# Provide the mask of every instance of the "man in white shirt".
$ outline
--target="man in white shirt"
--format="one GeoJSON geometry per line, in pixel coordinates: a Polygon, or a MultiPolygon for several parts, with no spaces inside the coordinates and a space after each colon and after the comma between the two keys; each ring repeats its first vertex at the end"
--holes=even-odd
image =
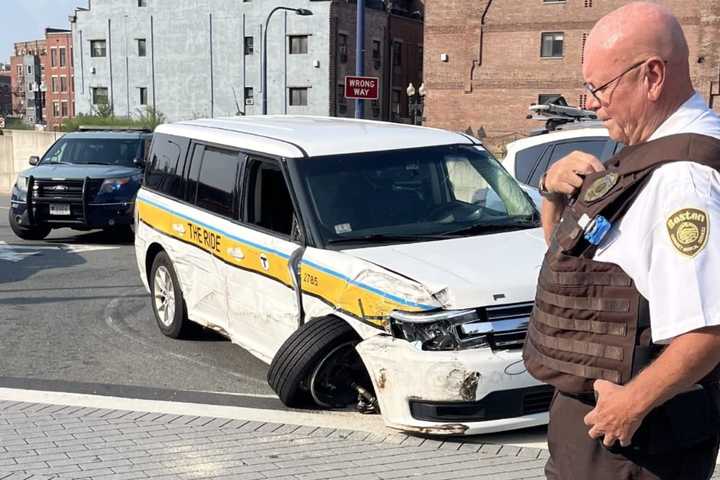
{"type": "MultiPolygon", "coordinates": [[[[549,478],[587,478],[640,479],[670,478],[660,459],[629,451],[635,433],[652,410],[682,393],[695,388],[720,362],[720,297],[715,290],[720,278],[720,174],[715,168],[690,161],[675,161],[656,168],[624,214],[597,245],[592,260],[618,265],[632,280],[636,289],[647,300],[653,343],[667,345],[656,359],[622,385],[603,379],[594,380],[595,398],[584,419],[586,433],[609,449],[617,443],[629,449],[621,452],[596,450],[587,456],[573,454],[573,449],[561,443],[571,439],[549,441],[551,457],[546,470],[549,478]],[[591,472],[594,467],[614,472],[610,477],[591,472]],[[593,459],[591,465],[582,465],[584,457],[593,459]]],[[[667,9],[654,3],[634,2],[608,14],[595,25],[586,42],[583,69],[590,109],[602,120],[612,139],[633,147],[684,132],[720,139],[720,120],[694,91],[690,80],[687,44],[679,22],[667,9]]],[[[570,200],[578,194],[585,177],[606,169],[596,157],[575,151],[553,165],[539,183],[543,194],[542,221],[548,243],[570,200]]],[[[716,435],[699,447],[671,455],[666,461],[676,463],[675,478],[711,478],[720,439],[716,435]],[[681,465],[693,456],[687,469],[681,465]]],[[[551,410],[550,435],[554,429],[554,412],[551,410]]],[[[604,185],[600,184],[599,196],[607,194],[604,185]]],[[[653,432],[660,436],[671,432],[653,432]]],[[[555,415],[572,415],[558,411],[555,415]]]]}

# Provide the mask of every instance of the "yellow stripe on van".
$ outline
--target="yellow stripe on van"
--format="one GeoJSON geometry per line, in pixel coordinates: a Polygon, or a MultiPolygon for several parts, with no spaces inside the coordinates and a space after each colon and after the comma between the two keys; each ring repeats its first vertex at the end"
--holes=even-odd
{"type": "MultiPolygon", "coordinates": [[[[228,236],[218,230],[195,222],[138,198],[136,204],[139,219],[164,234],[195,246],[231,265],[272,278],[292,289],[292,284],[288,267],[288,258],[282,255],[258,248],[250,244],[228,236]],[[242,252],[243,258],[238,258],[231,254],[234,248],[242,252]]],[[[420,305],[400,303],[367,288],[351,283],[338,274],[333,274],[303,262],[301,269],[301,287],[303,292],[321,298],[330,305],[378,327],[383,328],[383,322],[393,310],[416,311],[425,310],[420,305]]]]}

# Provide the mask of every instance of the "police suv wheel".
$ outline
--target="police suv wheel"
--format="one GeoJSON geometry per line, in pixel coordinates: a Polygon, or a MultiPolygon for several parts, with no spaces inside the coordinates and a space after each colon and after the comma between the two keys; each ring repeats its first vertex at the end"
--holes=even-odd
{"type": "Polygon", "coordinates": [[[175,271],[169,258],[165,252],[160,252],[155,258],[151,270],[149,281],[151,288],[151,292],[153,309],[158,326],[164,335],[173,338],[181,337],[188,322],[186,316],[184,300],[175,271]]]}
{"type": "Polygon", "coordinates": [[[312,320],[295,331],[282,345],[271,363],[267,376],[268,382],[284,404],[289,407],[298,407],[319,406],[327,408],[340,408],[357,403],[357,386],[372,391],[372,385],[366,370],[354,347],[361,340],[355,331],[344,321],[336,317],[328,316],[312,320]]]}
{"type": "Polygon", "coordinates": [[[9,223],[12,230],[19,238],[26,240],[42,240],[51,232],[51,228],[47,226],[24,226],[18,223],[11,209],[9,212],[9,223]]]}

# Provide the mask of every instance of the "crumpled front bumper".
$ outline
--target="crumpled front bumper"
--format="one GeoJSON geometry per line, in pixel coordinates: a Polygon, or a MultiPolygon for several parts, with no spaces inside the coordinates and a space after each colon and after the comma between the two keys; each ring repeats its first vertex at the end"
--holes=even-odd
{"type": "Polygon", "coordinates": [[[406,341],[383,335],[376,335],[358,344],[357,349],[370,374],[386,426],[406,431],[438,435],[464,435],[488,433],[543,425],[548,422],[547,406],[552,395],[552,389],[539,383],[528,374],[523,364],[520,351],[493,351],[488,348],[457,351],[420,351],[406,341]]]}

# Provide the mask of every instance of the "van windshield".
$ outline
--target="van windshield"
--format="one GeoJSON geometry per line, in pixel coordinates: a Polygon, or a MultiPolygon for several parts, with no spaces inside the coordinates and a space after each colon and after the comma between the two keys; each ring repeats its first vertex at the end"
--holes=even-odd
{"type": "Polygon", "coordinates": [[[135,166],[134,160],[144,160],[144,140],[139,138],[110,139],[106,138],[80,139],[64,138],[57,141],[42,159],[42,164],[62,163],[86,165],[95,164],[108,165],[135,166]]]}
{"type": "Polygon", "coordinates": [[[489,153],[480,147],[465,145],[449,145],[414,149],[318,157],[296,162],[296,168],[302,179],[319,229],[325,243],[379,242],[400,243],[481,234],[539,226],[539,215],[531,200],[518,184],[489,153]]]}

